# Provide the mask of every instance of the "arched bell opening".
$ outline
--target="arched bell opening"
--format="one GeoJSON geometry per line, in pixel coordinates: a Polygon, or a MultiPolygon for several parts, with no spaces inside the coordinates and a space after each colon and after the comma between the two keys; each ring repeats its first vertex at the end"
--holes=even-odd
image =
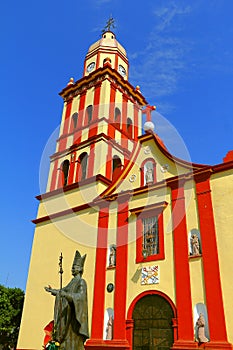
{"type": "Polygon", "coordinates": [[[121,172],[122,164],[121,159],[116,155],[113,156],[112,165],[112,181],[115,181],[117,179],[121,172]]]}

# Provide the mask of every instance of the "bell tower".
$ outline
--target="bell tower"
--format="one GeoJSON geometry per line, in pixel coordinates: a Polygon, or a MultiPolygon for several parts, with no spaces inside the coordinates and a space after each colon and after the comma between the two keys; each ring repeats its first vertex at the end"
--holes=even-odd
{"type": "Polygon", "coordinates": [[[134,146],[134,142],[141,133],[142,115],[142,109],[147,103],[140,91],[139,87],[134,88],[128,81],[129,67],[126,51],[116,39],[115,34],[108,28],[103,33],[101,39],[91,45],[85,58],[84,65],[83,77],[75,82],[72,77],[60,94],[64,101],[62,120],[56,151],[51,158],[51,165],[47,191],[52,191],[78,182],[80,186],[88,182],[95,181],[97,177],[108,184],[117,177],[129,160],[129,155],[134,146]]]}
{"type": "MultiPolygon", "coordinates": [[[[91,45],[85,57],[83,75],[77,82],[72,78],[60,93],[64,103],[58,139],[55,152],[50,158],[50,167],[46,193],[38,195],[39,204],[37,216],[33,222],[36,226],[28,276],[25,301],[17,349],[39,349],[44,338],[44,330],[51,321],[53,316],[53,302],[43,290],[43,286],[50,282],[52,286],[57,286],[57,258],[62,253],[64,257],[64,285],[68,284],[71,260],[77,248],[82,254],[87,254],[85,277],[89,286],[88,306],[90,318],[90,325],[93,331],[93,339],[102,337],[103,318],[97,330],[95,325],[99,323],[99,307],[103,312],[104,302],[104,292],[100,300],[95,291],[100,289],[98,283],[101,283],[101,288],[105,288],[103,281],[95,271],[95,267],[100,265],[103,272],[101,277],[105,278],[107,246],[103,248],[98,246],[99,235],[105,237],[109,220],[107,211],[94,201],[117,180],[128,164],[138,142],[138,138],[142,133],[142,114],[146,113],[147,121],[150,117],[150,109],[138,86],[134,87],[128,82],[129,70],[129,65],[126,51],[117,40],[115,35],[108,26],[98,41],[91,45]],[[98,301],[93,302],[95,293],[98,301]],[[96,316],[92,317],[93,310],[96,316]]],[[[124,314],[116,312],[117,323],[123,325],[124,314]]],[[[118,328],[117,340],[122,338],[121,328],[118,328]]],[[[114,222],[113,227],[115,237],[118,223],[114,222]]],[[[113,212],[110,217],[117,218],[117,213],[113,212]]],[[[120,284],[122,273],[118,273],[118,280],[120,284]]],[[[119,222],[125,222],[125,210],[123,217],[119,222]]],[[[87,346],[96,346],[95,341],[87,346]]],[[[120,305],[116,297],[116,304],[120,305]]],[[[111,274],[115,271],[113,267],[111,274]]]]}

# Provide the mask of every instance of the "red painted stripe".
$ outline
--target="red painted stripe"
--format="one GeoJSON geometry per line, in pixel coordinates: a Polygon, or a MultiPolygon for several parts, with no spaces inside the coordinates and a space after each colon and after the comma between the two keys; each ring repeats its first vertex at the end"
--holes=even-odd
{"type": "Polygon", "coordinates": [[[108,132],[108,136],[112,138],[113,140],[115,137],[115,128],[113,126],[114,121],[115,107],[116,89],[116,87],[112,84],[111,83],[110,92],[110,98],[109,115],[109,119],[108,132]]]}
{"type": "Polygon", "coordinates": [[[127,104],[128,100],[126,96],[124,94],[122,97],[122,127],[121,127],[124,133],[125,134],[121,134],[121,144],[123,148],[127,148],[128,144],[128,139],[126,135],[127,135],[127,104]]]}
{"type": "Polygon", "coordinates": [[[188,247],[187,232],[186,221],[185,204],[183,182],[176,181],[176,183],[170,184],[171,188],[172,210],[173,235],[174,249],[174,266],[176,286],[176,303],[178,315],[178,334],[179,338],[178,341],[193,341],[193,335],[194,331],[192,311],[191,293],[189,264],[188,255],[188,247]]]}
{"type": "Polygon", "coordinates": [[[115,55],[115,68],[118,72],[118,55],[115,55]]]}
{"type": "Polygon", "coordinates": [[[108,146],[108,151],[106,159],[106,172],[105,174],[106,178],[110,179],[111,181],[112,177],[112,147],[109,143],[108,146]]]}
{"type": "Polygon", "coordinates": [[[103,337],[104,308],[106,277],[106,272],[107,250],[107,235],[108,229],[109,211],[107,207],[105,207],[100,209],[99,215],[98,230],[97,242],[96,255],[95,274],[94,287],[93,306],[92,319],[92,325],[91,338],[98,339],[102,339],[103,337]]]}
{"type": "Polygon", "coordinates": [[[115,283],[114,308],[114,339],[119,339],[123,340],[126,339],[126,305],[127,283],[127,275],[128,255],[128,251],[127,247],[128,241],[128,198],[125,196],[121,202],[118,202],[118,216],[117,239],[116,246],[117,244],[116,253],[116,260],[115,283]]]}
{"type": "Polygon", "coordinates": [[[88,167],[87,171],[88,169],[87,176],[88,178],[93,176],[94,172],[94,168],[95,154],[95,143],[92,143],[90,146],[90,153],[88,159],[88,167]]]}
{"type": "Polygon", "coordinates": [[[226,327],[225,322],[220,276],[217,244],[216,239],[214,216],[212,204],[210,184],[209,178],[204,178],[200,176],[195,176],[196,185],[197,199],[202,247],[202,254],[204,275],[206,298],[210,336],[211,341],[227,341],[226,327]]]}
{"type": "Polygon", "coordinates": [[[58,160],[57,158],[54,162],[54,166],[52,174],[50,189],[50,191],[52,191],[56,189],[56,184],[58,173],[58,160]]]}
{"type": "Polygon", "coordinates": [[[72,153],[70,165],[68,179],[68,185],[72,184],[74,180],[74,176],[75,164],[75,159],[76,153],[72,153]]]}
{"type": "Polygon", "coordinates": [[[138,129],[139,117],[138,113],[139,115],[139,109],[137,105],[135,103],[134,106],[134,140],[137,140],[138,134],[138,129]]]}
{"type": "Polygon", "coordinates": [[[81,141],[82,131],[81,129],[84,124],[84,119],[83,121],[84,116],[84,112],[86,96],[86,90],[80,94],[80,100],[78,114],[78,121],[77,128],[78,130],[74,133],[73,144],[79,144],[81,141]]]}
{"type": "Polygon", "coordinates": [[[88,138],[92,137],[96,135],[98,131],[98,125],[97,123],[93,123],[89,125],[89,127],[88,138]]]}
{"type": "Polygon", "coordinates": [[[137,217],[136,226],[136,262],[141,262],[143,260],[142,253],[142,247],[143,239],[142,235],[143,231],[143,227],[142,220],[137,217]]]}
{"type": "Polygon", "coordinates": [[[64,174],[62,168],[62,163],[61,163],[58,169],[58,177],[57,188],[62,188],[64,184],[64,174]]]}

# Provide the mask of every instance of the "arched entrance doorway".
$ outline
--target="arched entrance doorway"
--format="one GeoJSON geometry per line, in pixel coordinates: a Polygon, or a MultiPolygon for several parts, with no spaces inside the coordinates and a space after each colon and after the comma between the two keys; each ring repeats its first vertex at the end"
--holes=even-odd
{"type": "Polygon", "coordinates": [[[140,298],[135,304],[132,313],[132,317],[134,325],[133,328],[132,350],[169,350],[172,346],[174,342],[174,336],[173,321],[175,317],[173,308],[166,298],[159,294],[148,294],[140,298]]]}

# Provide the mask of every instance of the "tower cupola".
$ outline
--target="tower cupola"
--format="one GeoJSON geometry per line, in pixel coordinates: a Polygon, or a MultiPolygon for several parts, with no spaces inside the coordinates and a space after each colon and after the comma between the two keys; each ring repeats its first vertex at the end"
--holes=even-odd
{"type": "Polygon", "coordinates": [[[117,41],[114,32],[107,30],[103,32],[101,39],[96,42],[90,46],[84,62],[84,76],[91,74],[94,71],[104,66],[107,60],[109,64],[110,64],[112,68],[118,71],[124,79],[128,80],[128,60],[127,56],[126,51],[122,45],[117,41]]]}

